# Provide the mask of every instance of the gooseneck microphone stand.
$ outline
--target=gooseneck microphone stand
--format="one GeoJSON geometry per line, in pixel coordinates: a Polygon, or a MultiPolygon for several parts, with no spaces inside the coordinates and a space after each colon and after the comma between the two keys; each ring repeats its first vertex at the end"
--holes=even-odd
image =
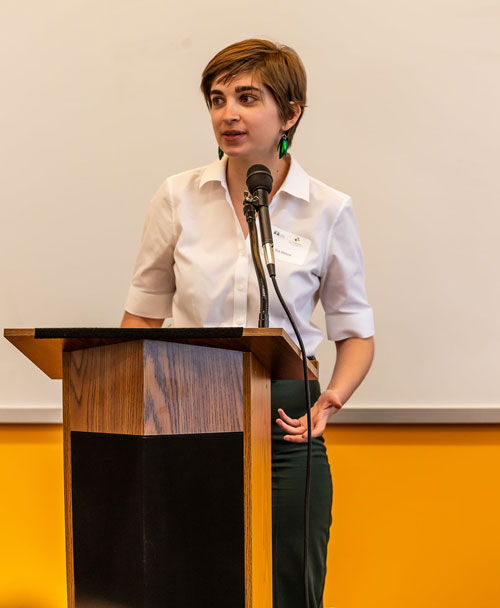
{"type": "Polygon", "coordinates": [[[260,295],[260,308],[258,322],[258,327],[269,327],[269,300],[268,289],[265,274],[260,255],[259,250],[258,236],[256,227],[255,216],[261,206],[258,197],[253,196],[248,192],[244,192],[243,208],[245,216],[249,229],[252,258],[258,282],[260,295]]]}

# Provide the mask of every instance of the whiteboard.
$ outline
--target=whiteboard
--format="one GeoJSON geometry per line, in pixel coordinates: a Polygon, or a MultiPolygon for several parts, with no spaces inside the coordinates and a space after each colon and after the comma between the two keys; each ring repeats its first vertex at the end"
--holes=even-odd
{"type": "MultiPolygon", "coordinates": [[[[195,0],[176,3],[147,0],[57,0],[47,1],[0,2],[0,61],[3,85],[1,121],[1,205],[2,213],[0,314],[2,327],[115,326],[119,324],[149,200],[165,176],[215,160],[217,148],[199,86],[200,75],[208,60],[225,45],[247,37],[266,37],[295,47],[305,63],[309,80],[308,106],[291,151],[310,174],[352,196],[365,252],[368,294],[376,319],[376,358],[369,376],[347,406],[353,408],[499,408],[500,281],[497,266],[500,256],[500,181],[497,176],[500,153],[500,69],[500,1],[450,0],[263,2],[239,5],[223,0],[216,5],[195,0]]],[[[0,342],[0,408],[33,411],[60,407],[61,385],[46,378],[4,340],[0,342]]],[[[319,350],[322,383],[326,385],[334,362],[334,345],[324,341],[319,350]]],[[[323,324],[321,311],[315,312],[316,322],[323,324]]]]}

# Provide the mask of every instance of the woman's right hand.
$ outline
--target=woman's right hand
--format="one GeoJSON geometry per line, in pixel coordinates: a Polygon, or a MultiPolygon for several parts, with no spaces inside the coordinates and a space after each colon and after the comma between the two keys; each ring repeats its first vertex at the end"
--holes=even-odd
{"type": "MultiPolygon", "coordinates": [[[[311,409],[311,437],[316,437],[321,436],[325,429],[328,420],[330,416],[340,410],[342,406],[339,396],[335,391],[327,389],[320,396],[311,409]]],[[[308,434],[307,423],[307,416],[305,415],[297,419],[290,418],[281,407],[278,411],[279,417],[275,421],[285,434],[283,439],[290,442],[303,443],[307,441],[308,434]]]]}

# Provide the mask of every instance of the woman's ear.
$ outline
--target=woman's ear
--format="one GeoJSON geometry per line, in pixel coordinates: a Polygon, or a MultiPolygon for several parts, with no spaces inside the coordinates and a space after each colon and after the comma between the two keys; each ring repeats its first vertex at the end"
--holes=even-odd
{"type": "Polygon", "coordinates": [[[285,131],[288,131],[297,121],[302,113],[302,109],[300,105],[296,102],[290,102],[290,109],[289,118],[283,127],[285,131]]]}

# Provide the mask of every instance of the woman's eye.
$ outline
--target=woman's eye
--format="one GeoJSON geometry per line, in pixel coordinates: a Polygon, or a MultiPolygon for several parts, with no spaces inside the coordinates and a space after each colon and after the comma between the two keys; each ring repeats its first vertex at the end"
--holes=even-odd
{"type": "Polygon", "coordinates": [[[257,100],[256,99],[254,96],[250,95],[243,95],[241,99],[242,99],[243,103],[251,103],[257,100]]]}
{"type": "Polygon", "coordinates": [[[219,97],[214,97],[211,102],[212,104],[212,106],[219,106],[223,103],[223,99],[219,97]]]}

